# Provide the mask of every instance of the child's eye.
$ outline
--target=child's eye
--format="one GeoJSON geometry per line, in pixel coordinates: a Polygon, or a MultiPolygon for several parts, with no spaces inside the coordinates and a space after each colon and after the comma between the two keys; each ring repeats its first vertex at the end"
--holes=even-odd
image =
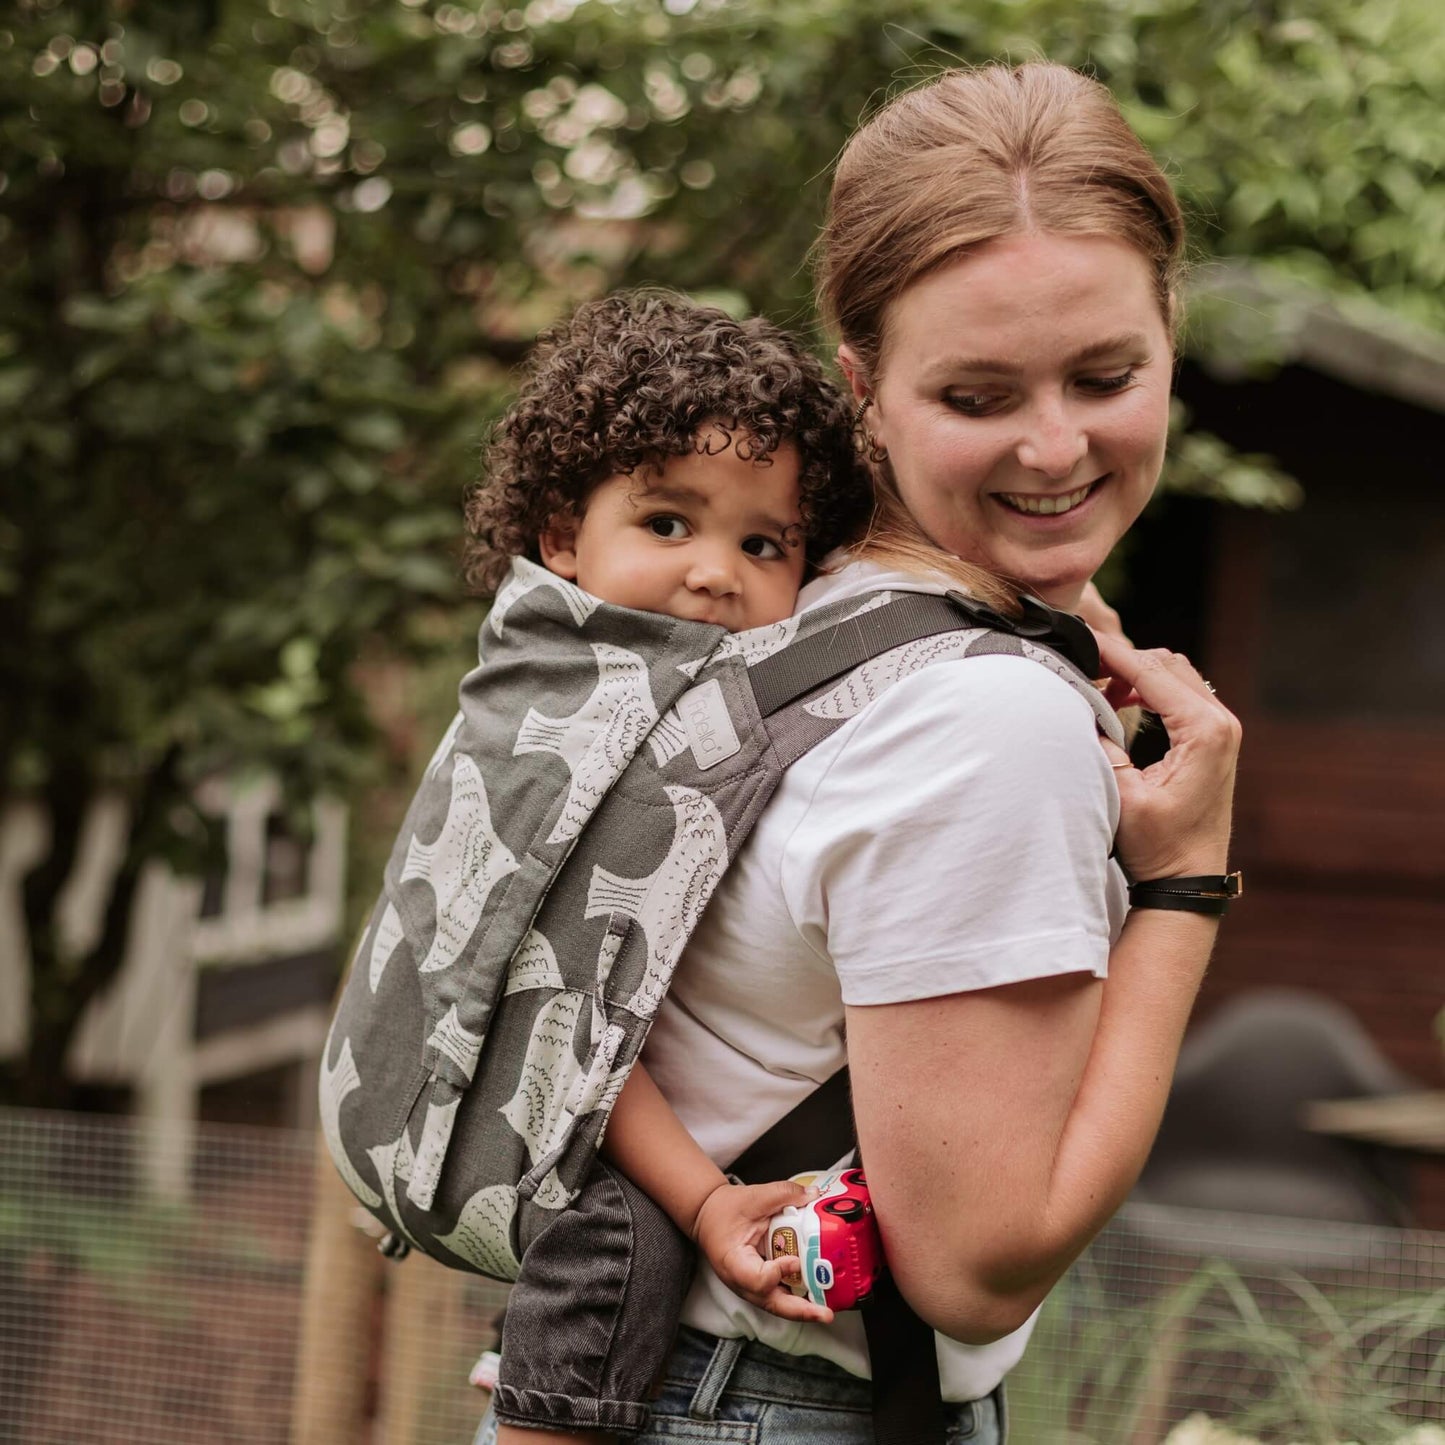
{"type": "Polygon", "coordinates": [[[653,534],[660,538],[668,540],[681,540],[687,536],[687,524],[682,518],[674,515],[660,514],[648,519],[646,525],[653,534]]]}
{"type": "Polygon", "coordinates": [[[753,536],[743,540],[742,549],[747,555],[762,560],[776,560],[784,557],[784,550],[778,542],[763,536],[753,536]]]}

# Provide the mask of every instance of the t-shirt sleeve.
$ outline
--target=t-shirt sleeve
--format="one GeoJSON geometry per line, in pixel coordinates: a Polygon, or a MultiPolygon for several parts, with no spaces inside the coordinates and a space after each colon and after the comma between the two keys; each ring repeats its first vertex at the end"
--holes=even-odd
{"type": "Polygon", "coordinates": [[[1108,862],[1118,811],[1117,790],[1088,705],[1065,682],[1031,660],[1003,656],[953,660],[931,666],[898,683],[846,726],[783,857],[782,884],[789,911],[804,941],[835,965],[845,1004],[866,1005],[925,998],[1070,972],[1107,973],[1112,895],[1121,892],[1118,871],[1108,862]]]}

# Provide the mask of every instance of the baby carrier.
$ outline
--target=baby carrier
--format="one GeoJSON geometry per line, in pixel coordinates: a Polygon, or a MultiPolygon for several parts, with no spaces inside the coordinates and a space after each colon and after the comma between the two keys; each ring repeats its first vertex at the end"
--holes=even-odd
{"type": "Polygon", "coordinates": [[[605,604],[543,568],[519,559],[481,628],[480,664],[461,682],[460,710],[429,764],[386,868],[384,888],[361,940],[327,1041],[320,1082],[321,1121],[333,1160],[352,1192],[396,1237],[453,1266],[512,1281],[527,1243],[574,1198],[591,1165],[611,1111],[703,908],[788,766],[900,679],[936,661],[990,654],[1021,655],[1048,667],[1088,700],[1104,734],[1122,743],[1118,720],[1092,684],[1098,653],[1084,624],[1029,598],[1015,620],[961,595],[881,591],[821,606],[772,626],[741,633],[605,604]]]}

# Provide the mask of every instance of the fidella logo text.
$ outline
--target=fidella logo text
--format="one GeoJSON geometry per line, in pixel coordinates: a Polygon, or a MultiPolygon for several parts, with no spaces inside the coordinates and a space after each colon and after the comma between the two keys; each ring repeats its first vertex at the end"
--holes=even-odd
{"type": "Polygon", "coordinates": [[[694,758],[699,769],[706,770],[731,757],[739,751],[741,746],[726,705],[719,680],[714,678],[684,694],[678,703],[678,712],[686,731],[694,758]]]}

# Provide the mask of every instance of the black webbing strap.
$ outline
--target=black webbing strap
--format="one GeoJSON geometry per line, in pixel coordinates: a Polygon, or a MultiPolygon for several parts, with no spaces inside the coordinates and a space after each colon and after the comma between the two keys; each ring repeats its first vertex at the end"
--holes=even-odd
{"type": "MultiPolygon", "coordinates": [[[[946,1432],[933,1331],[908,1307],[888,1272],[884,1273],[862,1315],[868,1344],[872,1377],[873,1421],[876,1445],[945,1445],[946,1432]]],[[[726,1171],[747,1183],[761,1183],[784,1178],[797,1171],[799,1159],[838,1160],[856,1145],[846,1065],[810,1094],[750,1146],[726,1171]]]]}
{"type": "Polygon", "coordinates": [[[885,651],[925,637],[957,630],[968,623],[946,596],[928,593],[910,593],[800,640],[747,669],[760,715],[765,717],[885,651]]]}
{"type": "Polygon", "coordinates": [[[955,591],[946,594],[906,593],[792,644],[747,669],[760,715],[766,717],[867,661],[895,647],[965,627],[984,627],[1026,638],[1059,653],[1088,680],[1098,677],[1100,665],[1097,644],[1083,620],[1026,595],[1019,598],[1020,616],[1006,616],[971,597],[955,591]]]}
{"type": "Polygon", "coordinates": [[[726,1171],[750,1185],[790,1178],[800,1167],[800,1161],[838,1161],[856,1147],[856,1135],[852,1117],[849,1072],[846,1064],[793,1108],[744,1151],[726,1171]]]}

